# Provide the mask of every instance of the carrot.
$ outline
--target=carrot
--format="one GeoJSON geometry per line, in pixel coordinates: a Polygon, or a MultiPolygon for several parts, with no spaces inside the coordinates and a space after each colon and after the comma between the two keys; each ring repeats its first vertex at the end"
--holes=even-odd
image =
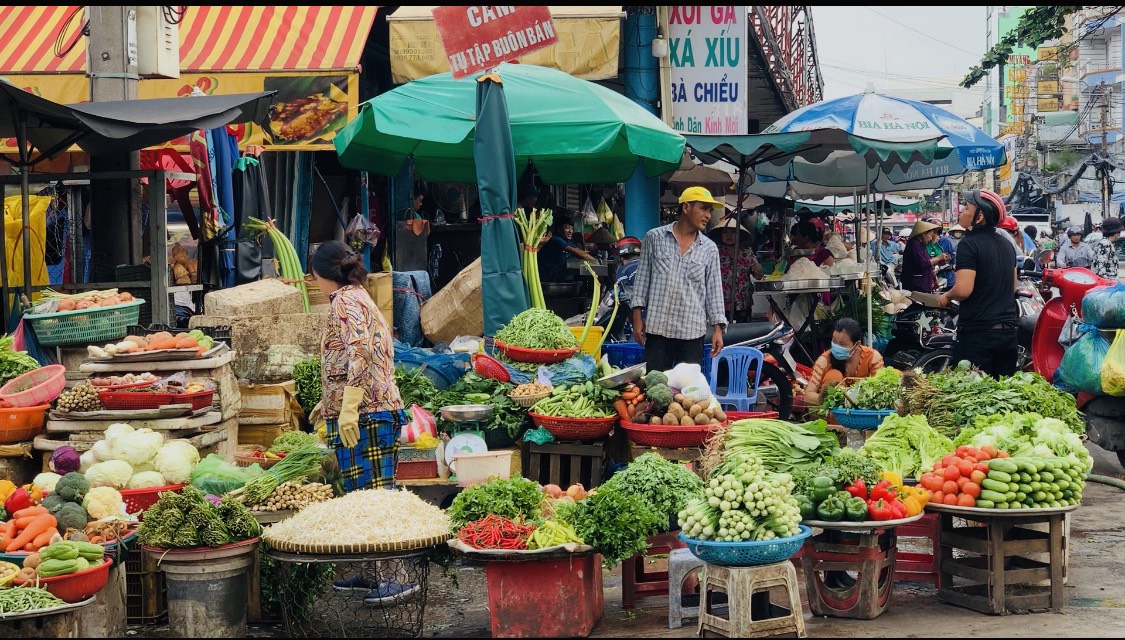
{"type": "Polygon", "coordinates": [[[57,522],[54,516],[46,514],[37,518],[25,527],[22,532],[7,545],[6,551],[11,552],[16,551],[33,541],[41,533],[57,526],[57,522]]]}
{"type": "Polygon", "coordinates": [[[644,400],[645,398],[645,394],[643,393],[639,393],[633,400],[633,404],[638,404],[644,400]]]}
{"type": "Polygon", "coordinates": [[[48,509],[38,505],[19,510],[12,514],[12,518],[17,519],[23,518],[29,516],[42,515],[48,513],[48,509]]]}
{"type": "Polygon", "coordinates": [[[93,535],[89,536],[89,542],[95,544],[100,544],[103,540],[102,536],[98,535],[93,535]]]}
{"type": "Polygon", "coordinates": [[[630,416],[629,415],[627,407],[627,403],[623,400],[618,399],[614,404],[616,410],[619,418],[623,420],[629,421],[630,416]]]}
{"type": "Polygon", "coordinates": [[[637,392],[631,389],[630,391],[626,391],[621,394],[621,398],[625,400],[631,400],[637,396],[637,392]]]}
{"type": "Polygon", "coordinates": [[[46,514],[37,514],[15,519],[14,522],[17,530],[21,530],[27,526],[36,519],[41,517],[46,514]]]}
{"type": "Polygon", "coordinates": [[[41,533],[35,537],[31,544],[33,552],[48,545],[53,536],[58,533],[56,528],[52,527],[41,533]]]}
{"type": "Polygon", "coordinates": [[[2,535],[10,539],[17,535],[17,528],[14,520],[10,520],[4,524],[2,531],[0,531],[0,535],[2,535]]]}

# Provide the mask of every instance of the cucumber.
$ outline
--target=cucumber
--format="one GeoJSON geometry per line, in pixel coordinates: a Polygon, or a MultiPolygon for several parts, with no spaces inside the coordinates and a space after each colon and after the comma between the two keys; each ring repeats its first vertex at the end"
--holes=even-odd
{"type": "Polygon", "coordinates": [[[1008,489],[1010,492],[1014,492],[1019,490],[1019,484],[1015,482],[1009,482],[1008,485],[1008,489]]]}
{"type": "Polygon", "coordinates": [[[1005,483],[1005,484],[1011,481],[1012,479],[1011,475],[1005,472],[996,470],[990,470],[987,476],[990,479],[1005,483]]]}
{"type": "Polygon", "coordinates": [[[1036,482],[1041,480],[1041,476],[1038,472],[1036,473],[1031,474],[1032,482],[1036,482]]]}
{"type": "Polygon", "coordinates": [[[985,488],[980,492],[980,500],[990,501],[996,503],[1002,503],[1007,501],[1005,493],[1003,493],[985,488]]]}
{"type": "Polygon", "coordinates": [[[1034,491],[1030,485],[1023,483],[1019,483],[1017,491],[1020,492],[1027,493],[1031,493],[1034,491]]]}
{"type": "Polygon", "coordinates": [[[1046,495],[1042,490],[1037,490],[1033,495],[1035,502],[1040,503],[1046,500],[1046,495]]]}
{"type": "Polygon", "coordinates": [[[1050,472],[1045,471],[1040,474],[1040,478],[1042,482],[1051,483],[1055,481],[1055,476],[1050,472]]]}
{"type": "Polygon", "coordinates": [[[1032,477],[1030,473],[1024,472],[1019,473],[1019,483],[1024,483],[1024,484],[1032,482],[1032,477]]]}
{"type": "Polygon", "coordinates": [[[1016,501],[1021,502],[1023,502],[1027,500],[1027,494],[1021,491],[1020,492],[1016,492],[1016,501]]]}
{"type": "Polygon", "coordinates": [[[1055,485],[1061,490],[1065,490],[1071,487],[1071,483],[1066,480],[1056,480],[1055,485]]]}
{"type": "Polygon", "coordinates": [[[995,508],[995,503],[991,501],[977,499],[975,505],[976,507],[981,508],[995,508]]]}
{"type": "Polygon", "coordinates": [[[1010,503],[1018,502],[1016,500],[1016,494],[1014,491],[1010,491],[1005,494],[1006,496],[1006,501],[1010,503]]]}
{"type": "Polygon", "coordinates": [[[991,470],[995,470],[1007,473],[1014,473],[1020,471],[1017,465],[1009,459],[998,458],[996,459],[992,459],[988,461],[989,469],[991,470]]]}
{"type": "Polygon", "coordinates": [[[1008,489],[1008,483],[992,479],[991,476],[984,479],[981,484],[982,489],[988,489],[997,492],[1006,493],[1008,489]]]}
{"type": "Polygon", "coordinates": [[[995,508],[1000,509],[1008,509],[1009,507],[1008,503],[1006,502],[998,502],[995,504],[995,508]]]}

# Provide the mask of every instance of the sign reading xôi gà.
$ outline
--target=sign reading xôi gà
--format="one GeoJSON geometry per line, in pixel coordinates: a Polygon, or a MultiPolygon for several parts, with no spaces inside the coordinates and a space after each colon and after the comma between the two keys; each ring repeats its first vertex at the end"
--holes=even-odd
{"type": "Polygon", "coordinates": [[[748,6],[671,6],[669,21],[669,52],[671,65],[672,127],[682,133],[709,135],[741,135],[747,133],[747,40],[748,6]]]}
{"type": "Polygon", "coordinates": [[[558,38],[547,6],[444,6],[433,9],[434,22],[450,65],[452,77],[456,79],[494,67],[555,43],[558,38]]]}

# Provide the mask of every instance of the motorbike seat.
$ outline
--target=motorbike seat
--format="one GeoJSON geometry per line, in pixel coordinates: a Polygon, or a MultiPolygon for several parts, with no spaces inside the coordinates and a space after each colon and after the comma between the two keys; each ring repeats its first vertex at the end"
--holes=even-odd
{"type": "Polygon", "coordinates": [[[723,343],[727,345],[731,345],[763,337],[767,335],[771,332],[778,326],[775,322],[761,321],[759,322],[745,322],[728,324],[723,337],[723,343]]]}

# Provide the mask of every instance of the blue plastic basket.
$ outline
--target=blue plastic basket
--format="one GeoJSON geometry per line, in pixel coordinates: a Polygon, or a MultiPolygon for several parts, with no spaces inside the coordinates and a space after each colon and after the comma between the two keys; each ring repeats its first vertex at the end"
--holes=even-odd
{"type": "Polygon", "coordinates": [[[809,526],[799,525],[799,533],[793,536],[763,541],[732,542],[706,541],[690,538],[681,532],[679,537],[696,557],[708,564],[737,567],[758,566],[786,561],[795,555],[802,547],[805,539],[813,534],[809,526]]]}
{"type": "Polygon", "coordinates": [[[884,410],[865,410],[849,408],[835,408],[830,411],[839,424],[847,428],[862,429],[877,429],[884,419],[889,416],[897,413],[897,411],[892,409],[884,410]]]}
{"type": "MultiPolygon", "coordinates": [[[[623,343],[605,343],[602,348],[606,355],[610,365],[619,369],[644,362],[644,346],[634,342],[625,342],[623,343]]],[[[703,375],[709,377],[711,358],[710,354],[711,348],[710,343],[704,343],[701,368],[703,375]]]]}

